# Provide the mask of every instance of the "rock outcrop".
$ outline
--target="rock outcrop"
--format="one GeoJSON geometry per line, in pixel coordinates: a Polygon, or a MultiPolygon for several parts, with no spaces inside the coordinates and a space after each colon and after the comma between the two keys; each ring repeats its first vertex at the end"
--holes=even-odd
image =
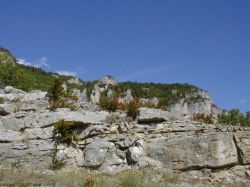
{"type": "Polygon", "coordinates": [[[95,104],[99,103],[101,95],[102,92],[107,90],[111,87],[109,86],[113,86],[117,85],[118,81],[114,78],[110,76],[105,76],[103,77],[99,80],[97,84],[94,85],[94,89],[93,89],[91,94],[90,97],[90,101],[95,104]]]}
{"type": "Polygon", "coordinates": [[[199,92],[192,93],[185,96],[184,98],[180,99],[176,102],[172,103],[168,105],[168,110],[170,113],[172,117],[186,119],[191,119],[194,114],[196,114],[200,113],[208,115],[212,114],[216,119],[218,115],[219,114],[223,112],[213,104],[211,96],[205,91],[197,91],[199,92]]]}
{"type": "MultiPolygon", "coordinates": [[[[63,163],[65,168],[81,168],[81,167],[104,172],[119,172],[130,169],[149,168],[166,168],[186,172],[209,169],[215,172],[218,170],[229,170],[236,167],[241,167],[246,173],[243,178],[247,180],[248,171],[245,167],[250,166],[250,128],[244,128],[233,126],[210,125],[188,120],[177,120],[173,121],[170,116],[170,112],[156,109],[141,108],[138,121],[107,121],[109,115],[116,115],[116,118],[122,118],[126,115],[123,111],[112,114],[95,108],[89,103],[81,102],[90,105],[83,108],[80,107],[77,111],[71,111],[68,109],[58,109],[54,111],[49,110],[49,104],[46,96],[46,92],[34,91],[29,93],[17,91],[9,91],[0,95],[3,101],[0,107],[0,168],[10,168],[18,163],[19,167],[26,168],[46,170],[56,163],[63,163]],[[63,135],[55,131],[55,124],[62,119],[66,122],[72,123],[71,130],[76,138],[69,141],[64,141],[63,135]],[[18,109],[14,108],[19,105],[18,109]]],[[[85,101],[85,93],[81,93],[83,97],[82,101],[85,101]]]]}

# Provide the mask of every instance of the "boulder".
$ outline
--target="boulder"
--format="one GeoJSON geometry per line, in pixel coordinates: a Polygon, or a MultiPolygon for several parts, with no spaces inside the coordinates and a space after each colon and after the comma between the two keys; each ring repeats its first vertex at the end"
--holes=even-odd
{"type": "Polygon", "coordinates": [[[108,149],[111,145],[112,146],[110,142],[103,140],[97,140],[92,142],[85,147],[84,154],[83,163],[82,165],[86,167],[94,167],[94,168],[98,167],[104,163],[108,149]]]}
{"type": "Polygon", "coordinates": [[[238,162],[238,158],[236,146],[235,146],[232,135],[228,133],[213,133],[200,136],[194,136],[182,135],[174,137],[170,139],[164,137],[148,140],[147,148],[148,152],[148,156],[157,160],[161,161],[165,167],[173,169],[186,170],[193,168],[221,168],[229,165],[236,165],[238,162]]]}
{"type": "Polygon", "coordinates": [[[93,89],[91,94],[90,97],[90,101],[95,104],[99,103],[101,94],[99,86],[97,84],[93,87],[95,88],[93,89]]]}
{"type": "Polygon", "coordinates": [[[18,110],[19,110],[17,105],[15,104],[10,104],[4,103],[6,104],[0,104],[0,117],[1,115],[4,116],[11,114],[9,113],[16,112],[18,110]]]}
{"type": "Polygon", "coordinates": [[[129,103],[129,102],[133,101],[133,97],[130,89],[129,88],[126,92],[124,99],[123,99],[125,103],[129,103]]]}
{"type": "Polygon", "coordinates": [[[141,123],[159,123],[165,121],[169,119],[169,113],[166,111],[164,111],[160,109],[143,108],[140,108],[139,111],[138,122],[141,123]]]}
{"type": "Polygon", "coordinates": [[[23,94],[27,93],[19,89],[14,88],[10,86],[6,86],[4,89],[5,94],[21,94],[19,93],[23,94]]]}
{"type": "Polygon", "coordinates": [[[143,147],[133,146],[132,148],[131,146],[128,150],[127,155],[127,160],[129,164],[133,164],[137,162],[140,158],[142,155],[143,157],[143,147]]]}

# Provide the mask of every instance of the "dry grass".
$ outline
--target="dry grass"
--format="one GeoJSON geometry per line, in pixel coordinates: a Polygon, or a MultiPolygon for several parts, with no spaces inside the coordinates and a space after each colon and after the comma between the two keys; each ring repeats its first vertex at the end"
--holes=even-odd
{"type": "MultiPolygon", "coordinates": [[[[22,187],[31,186],[40,186],[63,187],[153,187],[189,187],[193,186],[195,187],[218,186],[215,184],[213,184],[202,181],[194,181],[185,179],[180,179],[177,175],[170,172],[149,169],[145,170],[132,170],[113,175],[109,174],[98,173],[90,172],[86,170],[82,169],[78,169],[69,171],[63,170],[58,171],[54,171],[53,174],[43,174],[38,171],[29,171],[14,168],[10,170],[0,170],[0,186],[18,186],[22,187]]],[[[244,186],[243,184],[238,186],[244,186]]]]}
{"type": "Polygon", "coordinates": [[[1,96],[0,98],[0,104],[3,104],[4,102],[4,100],[1,96]]]}

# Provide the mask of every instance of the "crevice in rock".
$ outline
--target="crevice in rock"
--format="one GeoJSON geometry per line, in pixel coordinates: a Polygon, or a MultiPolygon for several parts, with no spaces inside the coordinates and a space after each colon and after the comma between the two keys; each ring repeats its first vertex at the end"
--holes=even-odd
{"type": "Polygon", "coordinates": [[[199,170],[206,169],[210,169],[215,170],[213,171],[220,170],[229,169],[239,164],[237,163],[230,163],[225,165],[219,166],[211,166],[207,165],[199,166],[192,166],[180,169],[179,170],[183,172],[189,171],[192,170],[199,170]]]}
{"type": "Polygon", "coordinates": [[[237,141],[235,136],[233,134],[233,140],[237,150],[237,155],[239,164],[242,165],[243,165],[243,161],[242,157],[243,153],[239,146],[238,147],[237,141]]]}
{"type": "Polygon", "coordinates": [[[49,125],[44,125],[40,127],[42,129],[50,127],[54,125],[55,124],[47,124],[49,125]]]}
{"type": "Polygon", "coordinates": [[[9,115],[9,113],[4,111],[0,111],[0,116],[5,116],[9,115]]]}
{"type": "Polygon", "coordinates": [[[22,129],[21,127],[19,131],[22,133],[25,133],[23,132],[27,129],[29,129],[29,127],[23,127],[22,129]]]}
{"type": "Polygon", "coordinates": [[[11,141],[4,140],[0,140],[0,143],[11,143],[11,141]]]}
{"type": "Polygon", "coordinates": [[[138,124],[153,124],[151,123],[155,124],[160,123],[167,121],[163,118],[151,118],[149,119],[138,119],[138,124]]]}

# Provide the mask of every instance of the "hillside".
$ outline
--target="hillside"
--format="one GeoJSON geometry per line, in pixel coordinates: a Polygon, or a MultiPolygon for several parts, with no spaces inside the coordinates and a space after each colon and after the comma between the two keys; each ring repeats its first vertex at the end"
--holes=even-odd
{"type": "MultiPolygon", "coordinates": [[[[14,176],[15,169],[24,174],[16,180],[11,179],[11,183],[18,183],[26,178],[25,171],[35,170],[40,173],[40,177],[53,176],[58,172],[71,171],[80,171],[91,176],[95,173],[111,173],[115,181],[106,185],[121,186],[139,186],[134,183],[147,185],[148,181],[156,181],[151,186],[175,186],[179,184],[183,186],[235,186],[242,183],[244,187],[249,184],[250,170],[250,112],[245,116],[238,110],[232,110],[224,113],[214,105],[209,93],[195,86],[187,84],[165,84],[126,82],[119,83],[113,76],[105,76],[97,81],[83,82],[75,77],[63,76],[53,73],[46,72],[38,68],[18,64],[13,56],[7,49],[1,49],[0,78],[3,89],[0,87],[0,170],[1,174],[5,180],[8,175],[14,176]],[[118,177],[124,173],[130,175],[126,180],[127,185],[122,185],[124,180],[118,177]],[[145,179],[146,170],[151,178],[145,179]],[[140,182],[136,173],[142,176],[140,182]],[[195,177],[197,185],[192,182],[195,177]]],[[[100,180],[94,177],[86,179],[85,184],[96,183],[100,180]]],[[[69,181],[72,175],[66,175],[65,180],[69,181]]],[[[0,186],[8,181],[3,181],[0,176],[0,186]]]]}
{"type": "MultiPolygon", "coordinates": [[[[66,81],[72,79],[75,77],[60,75],[56,73],[46,72],[40,68],[29,66],[27,66],[16,63],[16,59],[11,53],[11,52],[6,49],[2,48],[0,48],[0,85],[5,86],[10,85],[15,87],[26,91],[37,90],[41,90],[46,91],[52,86],[55,79],[58,78],[66,82],[68,82],[66,81]]],[[[77,84],[73,84],[67,83],[69,87],[80,88],[81,88],[81,86],[77,84]]]]}
{"type": "MultiPolygon", "coordinates": [[[[59,75],[55,73],[45,71],[40,68],[33,67],[31,66],[27,66],[16,63],[16,58],[6,49],[0,47],[0,85],[5,86],[9,85],[26,91],[34,90],[38,90],[47,91],[53,84],[56,78],[58,78],[66,82],[68,87],[72,88],[76,88],[82,90],[86,88],[89,95],[90,95],[97,81],[89,81],[85,82],[80,80],[81,85],[68,83],[67,81],[74,78],[70,76],[65,76],[59,75]]],[[[197,92],[202,91],[201,89],[195,86],[187,84],[177,84],[179,83],[171,84],[143,83],[130,82],[122,82],[112,87],[113,91],[117,93],[122,93],[130,89],[134,97],[143,98],[149,98],[156,97],[160,99],[161,105],[166,105],[175,102],[181,98],[184,98],[188,95],[197,92]]],[[[200,99],[198,95],[196,99],[200,99]]]]}

